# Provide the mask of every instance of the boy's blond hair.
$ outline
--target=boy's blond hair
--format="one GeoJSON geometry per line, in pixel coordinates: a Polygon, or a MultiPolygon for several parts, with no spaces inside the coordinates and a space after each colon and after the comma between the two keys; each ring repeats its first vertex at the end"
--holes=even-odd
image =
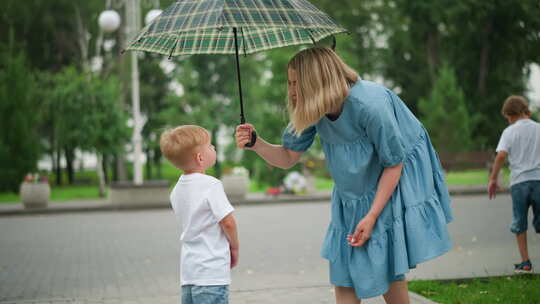
{"type": "Polygon", "coordinates": [[[305,129],[319,121],[324,115],[333,110],[338,109],[341,104],[348,95],[348,90],[359,78],[358,73],[344,63],[341,59],[332,49],[324,47],[313,47],[301,51],[292,58],[288,65],[288,69],[294,70],[297,75],[297,101],[295,105],[289,97],[288,104],[288,109],[292,130],[298,135],[305,129]]]}
{"type": "Polygon", "coordinates": [[[502,116],[518,117],[524,115],[530,115],[531,113],[528,107],[528,103],[526,99],[522,96],[513,95],[508,97],[505,101],[501,110],[502,116]]]}
{"type": "Polygon", "coordinates": [[[161,135],[160,140],[160,146],[162,154],[175,166],[181,169],[185,169],[189,164],[190,159],[197,147],[209,143],[211,139],[211,136],[209,131],[199,126],[193,125],[185,125],[164,131],[161,135]]]}

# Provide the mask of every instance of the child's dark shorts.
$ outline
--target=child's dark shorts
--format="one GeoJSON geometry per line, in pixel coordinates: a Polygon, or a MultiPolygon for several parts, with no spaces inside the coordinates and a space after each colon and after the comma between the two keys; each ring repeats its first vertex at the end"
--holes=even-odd
{"type": "Polygon", "coordinates": [[[527,231],[528,223],[528,211],[530,206],[532,206],[533,212],[533,226],[537,234],[540,233],[540,180],[534,180],[532,181],[525,181],[511,186],[511,192],[513,208],[513,217],[510,229],[512,233],[520,234],[527,231]]]}

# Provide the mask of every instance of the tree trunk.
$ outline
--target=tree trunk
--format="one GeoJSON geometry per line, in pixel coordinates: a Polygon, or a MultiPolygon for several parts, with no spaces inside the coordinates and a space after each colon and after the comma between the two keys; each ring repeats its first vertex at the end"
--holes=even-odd
{"type": "Polygon", "coordinates": [[[435,24],[433,26],[433,30],[429,31],[426,43],[427,53],[427,59],[431,81],[432,85],[436,82],[437,78],[438,53],[438,31],[435,24]]]}
{"type": "Polygon", "coordinates": [[[62,185],[62,174],[61,157],[61,153],[60,149],[57,149],[56,152],[56,165],[57,163],[56,170],[56,183],[58,186],[62,185]]]}
{"type": "Polygon", "coordinates": [[[128,179],[128,177],[126,165],[125,154],[119,153],[121,154],[117,154],[116,166],[117,174],[117,180],[120,181],[127,181],[128,179]]]}
{"type": "MultiPolygon", "coordinates": [[[[219,159],[216,157],[216,162],[214,168],[215,168],[215,172],[216,178],[220,179],[222,174],[221,165],[219,159]]],[[[218,131],[218,127],[216,127],[212,129],[212,139],[213,137],[216,141],[215,146],[216,151],[216,155],[217,157],[218,151],[217,136],[218,131]]]]}
{"type": "Polygon", "coordinates": [[[54,172],[55,176],[55,182],[57,185],[58,177],[58,170],[57,172],[58,165],[56,157],[55,151],[53,148],[50,152],[50,156],[52,161],[52,172],[54,172]]]}
{"type": "Polygon", "coordinates": [[[118,172],[117,167],[116,165],[118,160],[118,156],[115,154],[113,154],[112,157],[112,162],[111,166],[112,172],[112,181],[118,181],[118,172]]]}
{"type": "Polygon", "coordinates": [[[88,56],[89,55],[88,48],[89,50],[88,41],[88,35],[86,28],[83,23],[79,7],[75,1],[73,4],[75,8],[75,14],[78,38],[77,43],[78,44],[81,57],[81,61],[83,70],[86,73],[90,71],[90,64],[88,56]]]}
{"type": "Polygon", "coordinates": [[[162,167],[161,160],[162,157],[161,153],[160,148],[155,148],[154,151],[153,155],[154,163],[156,170],[157,179],[162,179],[162,174],[161,165],[162,167]]]}
{"type": "Polygon", "coordinates": [[[101,197],[105,197],[105,190],[106,192],[105,185],[105,177],[103,169],[103,156],[99,153],[97,153],[97,160],[96,169],[98,177],[99,183],[99,196],[101,197]]]}
{"type": "Polygon", "coordinates": [[[477,88],[478,90],[479,96],[485,96],[486,81],[489,70],[490,39],[489,40],[493,27],[493,22],[490,20],[485,26],[483,32],[482,43],[482,47],[480,55],[479,68],[478,84],[477,88]]]}
{"type": "Polygon", "coordinates": [[[146,149],[145,150],[146,158],[147,160],[145,165],[146,167],[146,179],[151,180],[152,178],[152,164],[151,160],[152,158],[151,154],[151,150],[152,149],[148,148],[146,149]]]}
{"type": "Polygon", "coordinates": [[[109,182],[109,157],[105,154],[103,154],[103,158],[102,163],[103,163],[102,168],[103,168],[104,180],[105,184],[109,184],[110,180],[109,182]]]}
{"type": "Polygon", "coordinates": [[[71,185],[74,183],[75,179],[74,168],[73,164],[74,160],[74,153],[73,149],[69,148],[64,148],[64,153],[66,161],[66,168],[68,179],[68,184],[71,185]]]}

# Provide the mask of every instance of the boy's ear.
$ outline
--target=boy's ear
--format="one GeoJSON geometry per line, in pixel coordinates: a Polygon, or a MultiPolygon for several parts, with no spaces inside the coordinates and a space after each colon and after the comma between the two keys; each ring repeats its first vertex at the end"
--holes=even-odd
{"type": "Polygon", "coordinates": [[[195,154],[195,158],[196,162],[201,163],[203,161],[202,158],[202,153],[198,152],[196,153],[195,154]]]}

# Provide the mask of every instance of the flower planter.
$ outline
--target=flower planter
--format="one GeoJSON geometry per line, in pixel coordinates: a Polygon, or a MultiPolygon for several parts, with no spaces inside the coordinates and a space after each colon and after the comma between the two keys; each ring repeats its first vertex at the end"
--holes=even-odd
{"type": "Polygon", "coordinates": [[[22,182],[20,189],[20,196],[24,206],[24,208],[28,209],[39,208],[43,208],[47,207],[48,202],[50,198],[50,187],[48,183],[44,183],[22,182]]]}
{"type": "Polygon", "coordinates": [[[248,192],[249,186],[249,177],[245,175],[226,174],[222,176],[221,180],[223,184],[224,190],[229,200],[241,200],[245,199],[248,192]]]}

